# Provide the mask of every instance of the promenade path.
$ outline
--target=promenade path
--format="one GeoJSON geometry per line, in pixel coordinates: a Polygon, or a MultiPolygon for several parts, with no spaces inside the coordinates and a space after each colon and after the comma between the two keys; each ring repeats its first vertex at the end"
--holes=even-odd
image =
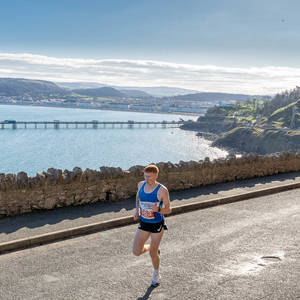
{"type": "Polygon", "coordinates": [[[73,299],[114,299],[237,299],[300,299],[300,188],[275,194],[173,216],[167,218],[169,230],[165,233],[161,248],[161,273],[162,277],[161,286],[154,288],[149,287],[152,273],[151,261],[148,253],[136,258],[132,253],[132,240],[136,230],[136,224],[66,240],[37,247],[0,255],[0,299],[26,300],[31,299],[73,299]]]}
{"type": "MultiPolygon", "coordinates": [[[[132,216],[135,208],[135,197],[130,199],[114,203],[97,203],[89,205],[73,207],[68,207],[60,208],[48,211],[40,211],[22,216],[8,217],[0,219],[0,243],[29,237],[89,224],[121,217],[132,216]]],[[[290,183],[300,182],[300,172],[291,172],[293,173],[281,174],[265,177],[213,185],[181,191],[174,192],[170,192],[171,204],[173,206],[204,201],[220,197],[239,194],[245,192],[254,191],[259,189],[283,185],[290,183]]]]}

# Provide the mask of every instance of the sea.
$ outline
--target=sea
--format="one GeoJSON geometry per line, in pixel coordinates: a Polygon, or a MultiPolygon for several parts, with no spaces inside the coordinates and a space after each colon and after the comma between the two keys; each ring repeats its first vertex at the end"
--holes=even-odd
{"type": "MultiPolygon", "coordinates": [[[[59,130],[49,126],[46,130],[42,124],[35,128],[31,125],[26,128],[20,125],[16,130],[6,125],[5,129],[0,129],[0,173],[17,173],[24,170],[31,177],[50,168],[66,169],[71,170],[75,167],[86,168],[97,170],[102,166],[119,167],[126,170],[135,165],[146,165],[150,163],[167,162],[177,163],[180,161],[201,160],[207,157],[212,159],[226,156],[228,152],[211,146],[209,141],[197,136],[195,132],[182,130],[178,128],[163,128],[158,125],[155,129],[153,125],[148,128],[144,126],[130,129],[126,125],[121,129],[119,125],[114,128],[109,126],[93,129],[90,124],[86,129],[82,124],[78,128],[61,126],[59,130]]],[[[0,105],[0,121],[6,120],[27,121],[51,121],[55,120],[66,121],[90,121],[94,120],[103,121],[161,121],[196,120],[197,116],[169,114],[161,114],[87,109],[8,105],[0,105]]]]}

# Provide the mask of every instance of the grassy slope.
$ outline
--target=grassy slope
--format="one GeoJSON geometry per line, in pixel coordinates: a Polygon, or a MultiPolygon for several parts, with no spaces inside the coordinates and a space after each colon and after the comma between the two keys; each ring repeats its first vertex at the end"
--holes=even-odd
{"type": "Polygon", "coordinates": [[[282,127],[280,128],[286,127],[290,127],[292,112],[293,107],[295,107],[298,112],[298,113],[295,114],[295,128],[299,128],[300,126],[300,100],[297,101],[292,103],[273,112],[270,117],[266,120],[265,124],[271,125],[277,127],[282,127]]]}

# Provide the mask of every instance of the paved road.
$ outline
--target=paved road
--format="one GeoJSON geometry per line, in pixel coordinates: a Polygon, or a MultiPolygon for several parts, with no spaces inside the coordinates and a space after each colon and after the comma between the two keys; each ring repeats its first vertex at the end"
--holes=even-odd
{"type": "Polygon", "coordinates": [[[0,299],[73,299],[285,299],[300,299],[300,189],[192,212],[167,218],[169,229],[166,233],[161,248],[162,265],[161,269],[162,285],[155,289],[149,288],[152,272],[149,254],[138,257],[131,255],[132,239],[136,229],[136,225],[111,230],[7,254],[0,255],[0,299]]]}

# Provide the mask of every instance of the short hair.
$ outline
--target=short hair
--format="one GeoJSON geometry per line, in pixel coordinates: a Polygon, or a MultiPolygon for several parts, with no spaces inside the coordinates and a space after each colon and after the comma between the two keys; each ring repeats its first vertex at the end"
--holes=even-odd
{"type": "Polygon", "coordinates": [[[151,164],[149,165],[144,168],[144,172],[153,173],[158,174],[159,172],[159,170],[157,166],[153,164],[151,164]]]}

